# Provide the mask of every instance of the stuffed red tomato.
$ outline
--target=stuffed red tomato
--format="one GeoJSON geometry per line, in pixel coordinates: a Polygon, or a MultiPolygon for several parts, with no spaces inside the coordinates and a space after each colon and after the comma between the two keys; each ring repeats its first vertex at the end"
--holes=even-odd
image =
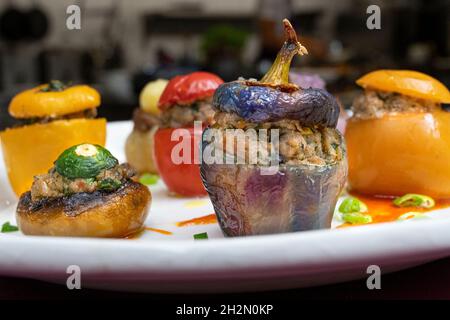
{"type": "MultiPolygon", "coordinates": [[[[206,195],[200,176],[199,167],[198,152],[195,152],[199,147],[202,128],[212,123],[214,119],[214,111],[211,104],[213,93],[223,81],[216,75],[205,72],[196,72],[189,74],[175,77],[169,81],[158,102],[158,106],[161,111],[160,118],[160,128],[155,134],[154,145],[156,164],[161,177],[171,193],[186,196],[199,196],[206,195]],[[176,151],[177,145],[185,139],[189,145],[188,161],[174,159],[174,154],[179,155],[176,151]],[[200,121],[200,132],[194,132],[194,121],[200,121]]],[[[180,154],[181,158],[186,158],[186,154],[180,154]]]]}

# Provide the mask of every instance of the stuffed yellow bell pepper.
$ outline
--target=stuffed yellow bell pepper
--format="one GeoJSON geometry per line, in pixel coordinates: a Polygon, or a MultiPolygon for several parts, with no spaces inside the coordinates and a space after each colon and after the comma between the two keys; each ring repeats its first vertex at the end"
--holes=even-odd
{"type": "Polygon", "coordinates": [[[9,113],[18,121],[17,125],[0,132],[0,137],[4,159],[10,183],[15,193],[19,195],[26,191],[32,186],[33,176],[45,173],[53,165],[53,161],[62,151],[75,144],[88,143],[104,145],[106,136],[106,122],[104,118],[96,119],[96,109],[100,104],[100,94],[94,89],[85,85],[67,85],[59,81],[50,81],[52,82],[22,92],[16,95],[9,104],[9,113]]]}
{"type": "Polygon", "coordinates": [[[349,186],[352,191],[369,195],[398,196],[409,193],[425,194],[437,199],[450,199],[450,113],[440,105],[450,103],[450,92],[442,83],[428,75],[419,72],[406,70],[378,70],[363,76],[357,82],[365,91],[353,101],[353,117],[348,121],[345,136],[348,150],[349,172],[349,186]]]}

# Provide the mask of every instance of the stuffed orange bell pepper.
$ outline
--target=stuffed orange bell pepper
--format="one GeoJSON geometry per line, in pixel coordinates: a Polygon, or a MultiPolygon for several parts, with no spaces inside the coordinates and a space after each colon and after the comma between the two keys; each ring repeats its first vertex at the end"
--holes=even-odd
{"type": "Polygon", "coordinates": [[[85,85],[76,85],[70,86],[58,81],[51,82],[22,92],[16,95],[9,104],[9,113],[18,121],[17,125],[0,132],[0,137],[4,159],[10,183],[15,193],[19,195],[26,191],[32,186],[33,176],[44,173],[53,166],[53,161],[62,151],[75,144],[88,143],[104,145],[106,136],[106,119],[95,119],[96,109],[100,104],[100,94],[94,89],[85,85]]]}
{"type": "Polygon", "coordinates": [[[365,194],[395,196],[411,193],[420,193],[436,198],[450,198],[450,113],[441,108],[441,104],[450,103],[450,92],[441,82],[423,73],[404,70],[379,70],[368,74],[357,80],[357,84],[364,88],[364,93],[357,97],[353,104],[353,116],[348,122],[345,136],[348,149],[349,175],[349,187],[353,191],[365,194]]]}

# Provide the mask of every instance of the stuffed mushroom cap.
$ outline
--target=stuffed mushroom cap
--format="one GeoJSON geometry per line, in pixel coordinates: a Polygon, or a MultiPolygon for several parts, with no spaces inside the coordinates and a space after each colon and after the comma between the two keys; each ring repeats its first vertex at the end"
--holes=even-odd
{"type": "Polygon", "coordinates": [[[20,197],[16,213],[16,217],[20,230],[27,235],[58,236],[87,237],[125,237],[141,230],[148,213],[151,201],[151,195],[147,187],[133,180],[134,170],[126,164],[119,165],[117,160],[105,149],[99,146],[87,144],[82,144],[70,148],[63,152],[55,162],[55,166],[45,175],[36,176],[31,189],[20,197]]]}
{"type": "Polygon", "coordinates": [[[36,203],[31,201],[31,193],[27,192],[20,197],[16,215],[20,230],[27,235],[56,236],[121,238],[140,231],[147,216],[151,200],[151,196],[148,188],[136,182],[129,181],[113,193],[106,193],[97,191],[92,193],[81,193],[66,197],[49,200],[43,200],[36,203]]]}

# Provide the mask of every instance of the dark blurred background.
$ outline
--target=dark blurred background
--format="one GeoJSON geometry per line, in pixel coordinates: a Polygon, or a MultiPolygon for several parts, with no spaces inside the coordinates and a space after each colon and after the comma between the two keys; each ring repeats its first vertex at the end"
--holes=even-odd
{"type": "Polygon", "coordinates": [[[233,80],[240,76],[259,78],[268,69],[282,42],[281,20],[285,17],[290,18],[300,37],[300,41],[309,49],[310,55],[294,59],[293,72],[318,74],[325,80],[328,89],[339,97],[345,107],[349,107],[357,89],[353,82],[365,72],[379,68],[405,68],[419,70],[436,77],[449,86],[450,82],[450,0],[427,1],[421,0],[244,0],[1,0],[0,5],[0,129],[11,124],[6,108],[12,96],[22,90],[53,79],[91,84],[101,91],[103,101],[99,113],[111,120],[129,119],[133,110],[138,104],[138,92],[149,81],[195,70],[205,70],[217,73],[225,80],[233,80]],[[66,26],[66,9],[71,3],[81,7],[81,30],[68,30],[66,26]],[[367,6],[377,4],[381,9],[381,30],[370,30],[366,28],[367,6]]]}

